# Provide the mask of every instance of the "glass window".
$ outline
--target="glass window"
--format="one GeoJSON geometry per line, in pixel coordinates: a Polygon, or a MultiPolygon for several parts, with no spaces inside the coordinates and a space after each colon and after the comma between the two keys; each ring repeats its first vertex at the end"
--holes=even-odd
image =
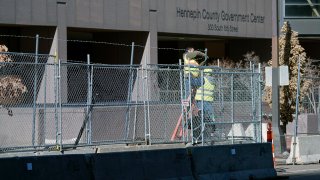
{"type": "MultiPolygon", "coordinates": [[[[286,0],[286,2],[285,0],[286,4],[293,3],[305,4],[309,4],[308,0],[286,0]]],[[[309,0],[313,3],[319,3],[320,1],[320,0],[309,0]]]]}
{"type": "Polygon", "coordinates": [[[288,17],[315,17],[320,18],[320,0],[285,0],[285,16],[288,17]]]}

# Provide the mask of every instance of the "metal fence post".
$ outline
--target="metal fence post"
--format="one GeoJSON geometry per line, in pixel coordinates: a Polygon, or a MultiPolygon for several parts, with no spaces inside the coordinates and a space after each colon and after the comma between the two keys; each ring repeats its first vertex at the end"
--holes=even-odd
{"type": "Polygon", "coordinates": [[[139,92],[140,88],[139,90],[140,86],[140,81],[143,80],[142,75],[140,78],[139,73],[140,72],[141,74],[141,70],[142,69],[138,68],[136,74],[136,79],[137,77],[136,84],[137,82],[136,89],[136,97],[135,104],[136,102],[135,109],[135,113],[133,125],[133,133],[132,137],[133,141],[134,142],[136,138],[136,132],[137,128],[136,130],[137,118],[137,111],[138,105],[137,107],[138,101],[140,98],[140,90],[139,92]]]}
{"type": "MultiPolygon", "coordinates": [[[[189,98],[189,112],[187,112],[187,123],[190,123],[190,127],[191,141],[192,145],[194,143],[193,138],[194,140],[193,135],[194,134],[193,131],[194,127],[193,120],[193,114],[192,116],[193,109],[192,102],[193,104],[192,100],[192,96],[191,81],[191,76],[190,63],[188,63],[188,88],[187,86],[188,90],[187,91],[185,91],[189,93],[187,94],[189,98]],[[188,117],[189,116],[191,117],[188,117]]],[[[187,136],[187,141],[189,141],[189,136],[187,136]]]]}
{"type": "Polygon", "coordinates": [[[200,70],[201,86],[201,94],[202,92],[201,99],[201,124],[199,128],[202,128],[200,129],[201,141],[202,141],[201,143],[203,147],[204,144],[204,134],[203,136],[204,130],[204,93],[205,89],[204,84],[205,84],[204,77],[203,69],[200,70]]]}
{"type": "Polygon", "coordinates": [[[37,92],[37,88],[38,70],[37,66],[38,62],[38,44],[39,36],[37,33],[36,38],[35,54],[34,71],[34,78],[33,95],[33,116],[32,133],[32,146],[35,146],[35,131],[36,115],[36,108],[37,92]]]}
{"type": "Polygon", "coordinates": [[[142,67],[142,90],[143,106],[144,112],[143,110],[144,114],[144,131],[145,141],[147,141],[147,110],[146,93],[147,95],[146,90],[146,84],[145,80],[146,78],[145,74],[146,68],[144,64],[142,67]]]}
{"type": "Polygon", "coordinates": [[[187,122],[184,110],[185,93],[185,89],[182,87],[184,87],[184,83],[183,78],[184,80],[183,73],[183,68],[181,59],[179,59],[179,68],[180,90],[180,97],[181,101],[180,105],[181,109],[181,116],[182,120],[181,118],[182,134],[182,139],[184,143],[185,141],[185,132],[186,132],[188,128],[186,128],[186,122],[187,122]]]}
{"type": "Polygon", "coordinates": [[[55,126],[56,130],[55,135],[56,133],[55,141],[56,139],[56,145],[58,145],[58,138],[59,134],[58,129],[58,90],[59,86],[58,81],[58,68],[59,68],[58,64],[60,60],[56,57],[54,64],[54,112],[55,126]]]}
{"type": "Polygon", "coordinates": [[[63,139],[62,135],[63,137],[62,130],[62,107],[61,94],[61,90],[60,92],[61,88],[61,61],[59,61],[58,76],[59,80],[58,78],[59,89],[58,93],[59,109],[59,131],[60,141],[60,145],[59,150],[62,151],[63,145],[62,147],[63,143],[63,139]]]}
{"type": "Polygon", "coordinates": [[[142,69],[143,73],[142,72],[143,76],[143,95],[144,113],[144,118],[145,122],[144,127],[145,143],[149,145],[151,143],[150,136],[150,121],[149,112],[150,114],[149,107],[150,106],[149,99],[149,90],[150,86],[148,84],[148,72],[147,61],[147,57],[145,57],[145,61],[142,69]]]}
{"type": "Polygon", "coordinates": [[[93,66],[91,66],[90,59],[90,54],[87,54],[87,88],[87,105],[86,109],[88,116],[88,123],[86,125],[87,143],[87,144],[91,144],[91,137],[92,133],[91,129],[92,121],[92,111],[91,113],[90,108],[92,105],[92,80],[93,66]]]}
{"type": "Polygon", "coordinates": [[[259,137],[259,141],[257,141],[261,143],[262,141],[262,82],[263,82],[261,78],[261,63],[259,63],[258,68],[259,76],[258,81],[259,79],[258,85],[258,89],[259,103],[258,101],[259,105],[259,133],[258,131],[259,137]]]}
{"type": "Polygon", "coordinates": [[[45,143],[46,131],[47,115],[46,117],[47,113],[46,115],[47,101],[47,80],[48,76],[47,67],[48,66],[46,63],[45,67],[44,78],[44,104],[43,117],[44,115],[43,120],[43,134],[41,134],[45,137],[43,137],[44,142],[41,143],[43,144],[45,143]]]}
{"type": "MultiPolygon", "coordinates": [[[[150,126],[151,128],[150,119],[150,102],[149,91],[151,87],[149,84],[149,79],[148,81],[149,76],[148,75],[149,67],[147,67],[146,70],[146,79],[147,89],[146,93],[147,101],[147,127],[146,142],[149,145],[151,145],[151,131],[150,126]]],[[[146,61],[147,63],[147,60],[146,61]]]]}
{"type": "Polygon", "coordinates": [[[295,119],[294,133],[293,148],[293,152],[292,161],[294,166],[296,162],[296,156],[295,158],[296,154],[295,155],[296,151],[296,143],[297,145],[296,140],[297,135],[298,121],[298,112],[299,102],[300,86],[300,56],[299,54],[298,61],[298,72],[297,87],[296,102],[295,119]]]}
{"type": "MultiPolygon", "coordinates": [[[[166,85],[165,98],[163,99],[168,100],[169,98],[169,78],[170,73],[173,73],[170,70],[169,65],[167,68],[167,71],[165,71],[166,73],[166,85]]],[[[167,126],[168,118],[169,118],[167,113],[166,114],[166,115],[164,119],[164,139],[167,139],[167,132],[168,128],[167,126]]],[[[168,112],[168,106],[165,106],[165,112],[167,112],[168,112]]]]}
{"type": "Polygon", "coordinates": [[[132,69],[133,63],[134,53],[134,49],[135,43],[133,42],[132,41],[131,50],[130,64],[129,75],[128,91],[127,98],[127,108],[126,113],[125,130],[125,140],[127,140],[129,135],[129,130],[130,122],[129,124],[130,117],[130,113],[131,109],[132,93],[133,73],[132,69]]]}
{"type": "Polygon", "coordinates": [[[255,121],[256,116],[255,111],[256,113],[255,100],[255,88],[253,78],[254,80],[254,71],[255,67],[250,60],[250,66],[251,74],[250,78],[251,94],[251,112],[253,128],[253,133],[255,141],[257,142],[256,125],[257,125],[255,121]]]}
{"type": "Polygon", "coordinates": [[[234,79],[234,75],[232,72],[231,77],[231,107],[232,105],[231,110],[231,114],[232,118],[231,116],[232,124],[231,128],[232,138],[232,144],[234,144],[234,126],[235,128],[234,123],[234,81],[233,83],[234,79]]]}

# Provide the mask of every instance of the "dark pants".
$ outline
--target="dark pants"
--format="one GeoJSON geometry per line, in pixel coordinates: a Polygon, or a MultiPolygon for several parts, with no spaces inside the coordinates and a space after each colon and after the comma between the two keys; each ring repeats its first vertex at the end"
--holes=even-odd
{"type": "Polygon", "coordinates": [[[199,108],[198,117],[197,115],[194,119],[193,117],[193,124],[192,122],[193,128],[193,137],[197,139],[201,136],[202,124],[202,114],[203,116],[203,121],[206,125],[204,128],[204,137],[205,139],[209,138],[206,136],[209,136],[214,132],[215,128],[214,121],[213,116],[214,118],[214,111],[213,107],[212,102],[208,101],[198,101],[197,99],[196,103],[198,110],[199,108]]]}
{"type": "Polygon", "coordinates": [[[190,77],[191,78],[185,77],[184,81],[185,85],[185,99],[186,99],[192,94],[190,94],[192,89],[196,90],[197,88],[201,86],[201,79],[200,77],[196,78],[190,77]]]}

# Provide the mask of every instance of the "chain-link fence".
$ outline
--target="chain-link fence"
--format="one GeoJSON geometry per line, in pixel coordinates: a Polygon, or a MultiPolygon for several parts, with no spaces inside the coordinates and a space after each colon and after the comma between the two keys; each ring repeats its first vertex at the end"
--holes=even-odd
{"type": "Polygon", "coordinates": [[[16,96],[10,96],[11,91],[17,91],[14,82],[9,86],[1,85],[1,105],[0,147],[1,151],[37,149],[44,149],[54,147],[62,148],[108,144],[130,144],[179,143],[198,142],[203,145],[250,142],[261,142],[261,103],[260,74],[251,70],[242,71],[232,70],[225,70],[215,67],[209,67],[213,71],[207,72],[203,69],[199,71],[202,86],[206,85],[206,79],[210,78],[214,86],[211,104],[213,115],[209,120],[204,111],[188,113],[194,109],[205,109],[203,106],[206,99],[197,100],[197,103],[186,97],[185,89],[187,80],[183,66],[175,65],[111,65],[69,62],[56,60],[53,56],[44,55],[13,53],[1,53],[11,58],[12,62],[1,62],[0,69],[0,82],[7,77],[16,77],[27,90],[16,96]]]}
{"type": "Polygon", "coordinates": [[[198,72],[199,78],[192,77],[192,73],[185,73],[184,80],[181,81],[184,85],[182,89],[183,123],[183,132],[176,132],[176,137],[184,138],[187,142],[204,145],[209,144],[229,144],[255,142],[261,142],[261,86],[260,73],[256,72],[252,69],[246,70],[224,69],[217,67],[201,67],[198,72]],[[188,89],[192,89],[190,92],[188,89]]]}

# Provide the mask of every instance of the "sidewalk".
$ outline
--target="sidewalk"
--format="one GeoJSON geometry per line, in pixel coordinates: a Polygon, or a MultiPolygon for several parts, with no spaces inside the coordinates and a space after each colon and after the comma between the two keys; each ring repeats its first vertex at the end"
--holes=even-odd
{"type": "Polygon", "coordinates": [[[275,166],[284,165],[286,165],[286,161],[289,156],[289,152],[285,152],[281,154],[275,156],[275,166]]]}
{"type": "Polygon", "coordinates": [[[275,160],[275,166],[282,165],[287,165],[286,162],[287,157],[276,157],[275,160]]]}

